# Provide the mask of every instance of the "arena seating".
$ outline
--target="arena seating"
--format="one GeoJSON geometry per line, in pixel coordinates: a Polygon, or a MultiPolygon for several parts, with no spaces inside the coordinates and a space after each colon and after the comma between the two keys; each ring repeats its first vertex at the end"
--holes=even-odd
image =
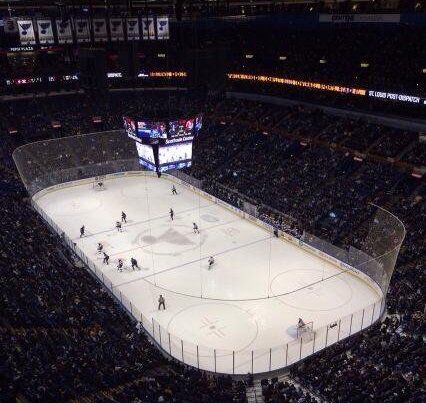
{"type": "MultiPolygon", "coordinates": [[[[415,179],[384,162],[356,162],[348,155],[320,145],[304,147],[297,142],[279,136],[264,134],[258,130],[260,114],[253,114],[254,120],[249,127],[233,125],[233,130],[245,136],[244,147],[228,162],[216,168],[214,157],[217,150],[207,151],[211,144],[204,148],[202,142],[209,140],[200,138],[194,161],[201,159],[202,164],[195,163],[191,171],[193,175],[214,181],[249,196],[260,204],[266,203],[297,218],[300,226],[340,244],[357,244],[357,233],[362,230],[363,213],[359,206],[372,201],[387,207],[407,225],[407,235],[388,297],[388,316],[384,322],[357,336],[341,343],[293,367],[291,373],[299,382],[313,388],[328,401],[356,402],[360,401],[409,402],[419,401],[422,395],[419,390],[424,369],[424,361],[421,357],[423,348],[424,316],[423,292],[424,236],[425,191],[424,182],[415,179]],[[207,172],[201,167],[212,166],[213,170],[207,172]]],[[[339,119],[328,125],[323,125],[319,114],[309,121],[309,113],[298,110],[291,113],[290,126],[282,124],[291,134],[299,130],[297,115],[301,116],[304,134],[307,138],[320,137],[322,141],[340,142],[359,151],[371,149],[384,155],[396,155],[404,150],[414,134],[398,131],[402,136],[386,148],[387,140],[396,132],[392,129],[339,119]],[[357,131],[356,142],[350,140],[354,126],[363,128],[357,131]],[[339,141],[335,136],[340,133],[339,141]]],[[[248,116],[249,103],[241,107],[241,102],[226,101],[241,108],[241,113],[234,111],[234,117],[248,116]]],[[[415,155],[421,157],[413,160],[424,166],[425,159],[421,159],[422,146],[415,155]]],[[[220,136],[215,143],[222,144],[220,136]]],[[[252,110],[260,110],[257,106],[252,106],[252,110]]],[[[420,146],[414,138],[415,147],[420,146]]]]}
{"type": "MultiPolygon", "coordinates": [[[[182,96],[172,100],[186,111],[206,110],[205,129],[195,142],[194,165],[188,173],[205,181],[211,192],[237,206],[244,197],[257,204],[263,218],[297,235],[301,230],[308,230],[339,244],[356,244],[364,219],[362,206],[369,202],[375,202],[388,208],[406,224],[407,234],[392,281],[387,301],[388,309],[385,321],[292,367],[291,376],[329,401],[346,402],[419,402],[423,397],[420,390],[425,368],[422,336],[425,330],[424,313],[424,285],[425,247],[424,242],[425,190],[424,181],[413,178],[385,159],[390,156],[411,164],[424,165],[424,150],[415,134],[363,122],[328,116],[322,112],[298,107],[279,107],[242,101],[215,99],[192,99],[182,96]],[[383,158],[355,161],[351,153],[352,149],[383,158]],[[295,218],[291,225],[277,211],[295,218]],[[301,144],[302,137],[308,142],[301,144]]],[[[123,310],[84,269],[57,236],[53,235],[29,205],[27,196],[11,160],[11,150],[20,144],[102,129],[120,129],[122,114],[132,109],[147,110],[160,107],[165,100],[161,95],[135,100],[132,94],[119,93],[93,104],[81,95],[68,96],[0,104],[0,112],[9,117],[1,121],[0,192],[2,199],[2,221],[0,264],[2,291],[2,314],[0,320],[0,350],[1,364],[0,401],[13,401],[20,397],[32,402],[50,402],[68,400],[91,402],[245,402],[245,384],[226,377],[213,377],[165,359],[137,328],[123,310]],[[59,120],[63,126],[60,130],[52,128],[51,120],[59,120]],[[102,125],[98,126],[91,120],[95,114],[102,117],[102,125]],[[9,134],[10,124],[19,129],[16,135],[9,134]]],[[[265,400],[271,403],[293,401],[314,402],[309,393],[286,384],[275,383],[264,387],[265,400]]],[[[70,149],[65,158],[90,164],[105,156],[96,150],[70,149]]],[[[119,156],[129,151],[107,141],[104,150],[108,156],[119,156]]]]}
{"type": "Polygon", "coordinates": [[[422,28],[404,25],[390,27],[380,26],[363,26],[362,30],[354,24],[335,24],[332,29],[328,27],[311,29],[307,27],[299,30],[270,25],[266,29],[263,25],[256,28],[247,23],[244,27],[235,27],[234,42],[241,44],[234,49],[242,48],[234,59],[233,71],[274,75],[296,79],[373,89],[379,89],[401,93],[412,93],[423,95],[425,90],[422,78],[422,65],[417,55],[426,47],[424,36],[420,39],[422,28]],[[413,47],[403,46],[404,43],[412,43],[413,47]],[[250,59],[246,58],[246,53],[254,56],[250,59]],[[399,55],[393,58],[396,49],[399,55]],[[268,46],[271,42],[275,46],[268,46]],[[369,66],[362,67],[362,63],[369,66]]]}
{"type": "MultiPolygon", "coordinates": [[[[53,235],[29,205],[26,194],[13,167],[10,151],[26,137],[12,138],[2,131],[1,183],[2,211],[5,217],[5,229],[1,236],[2,251],[1,256],[2,302],[4,306],[0,325],[1,365],[0,402],[13,401],[20,396],[33,402],[53,402],[71,399],[90,402],[122,402],[127,401],[160,402],[172,401],[187,402],[245,402],[245,388],[243,383],[233,382],[227,377],[215,378],[166,360],[137,328],[124,311],[86,271],[62,243],[60,238],[53,235]],[[26,245],[17,249],[16,245],[26,245]]],[[[63,158],[75,159],[74,164],[95,162],[106,156],[119,159],[122,154],[128,157],[129,151],[107,141],[104,150],[71,149],[63,158]]],[[[57,137],[58,133],[47,123],[37,134],[38,140],[43,132],[46,139],[57,137]]],[[[81,113],[74,115],[63,112],[63,119],[71,125],[81,119],[81,113]]],[[[65,161],[58,159],[58,165],[47,167],[53,169],[60,167],[65,161]]],[[[37,107],[31,112],[37,116],[39,112],[37,107]]],[[[43,154],[39,161],[43,164],[43,154]]]]}
{"type": "Polygon", "coordinates": [[[233,384],[228,378],[220,377],[216,379],[170,362],[164,358],[136,328],[125,312],[87,272],[79,266],[58,237],[53,235],[31,208],[25,200],[25,193],[18,183],[18,178],[2,167],[2,210],[8,222],[7,229],[1,234],[2,252],[1,259],[2,297],[3,308],[0,326],[1,353],[2,361],[1,372],[3,380],[0,388],[1,402],[13,401],[20,395],[33,402],[54,402],[76,398],[80,401],[131,401],[138,397],[144,402],[171,401],[192,402],[196,401],[215,402],[245,401],[245,389],[243,384],[233,384]]]}
{"type": "Polygon", "coordinates": [[[316,403],[319,401],[312,396],[309,392],[288,382],[279,382],[277,378],[274,378],[270,381],[266,379],[262,381],[262,392],[264,399],[265,403],[297,402],[304,403],[316,403]]]}

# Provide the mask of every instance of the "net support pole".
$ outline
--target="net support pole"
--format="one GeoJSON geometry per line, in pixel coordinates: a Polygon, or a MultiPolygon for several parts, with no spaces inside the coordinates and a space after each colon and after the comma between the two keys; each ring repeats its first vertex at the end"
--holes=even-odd
{"type": "Polygon", "coordinates": [[[271,264],[272,246],[272,236],[270,236],[269,245],[269,253],[268,266],[268,270],[267,289],[267,296],[269,299],[270,295],[270,282],[271,268],[271,264]]]}
{"type": "MultiPolygon", "coordinates": [[[[201,258],[202,260],[201,241],[201,234],[197,233],[199,234],[195,234],[198,236],[199,248],[199,267],[200,287],[200,297],[203,298],[203,278],[202,263],[201,258]]],[[[200,223],[201,215],[201,195],[199,187],[197,187],[198,191],[198,224],[200,223]]]]}

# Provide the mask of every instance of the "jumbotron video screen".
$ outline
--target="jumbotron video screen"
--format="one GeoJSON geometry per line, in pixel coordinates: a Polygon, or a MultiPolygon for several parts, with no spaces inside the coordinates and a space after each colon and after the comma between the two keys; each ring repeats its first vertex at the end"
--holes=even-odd
{"type": "Polygon", "coordinates": [[[127,136],[135,141],[139,158],[140,165],[150,170],[158,172],[162,172],[190,167],[192,163],[192,149],[194,136],[198,135],[202,127],[202,114],[194,116],[178,118],[172,118],[152,119],[129,116],[123,116],[123,122],[127,136]]]}
{"type": "Polygon", "coordinates": [[[183,142],[181,143],[175,143],[170,145],[160,146],[158,151],[159,163],[158,168],[159,172],[164,172],[168,170],[176,169],[180,169],[191,166],[192,160],[192,142],[183,142]]]}

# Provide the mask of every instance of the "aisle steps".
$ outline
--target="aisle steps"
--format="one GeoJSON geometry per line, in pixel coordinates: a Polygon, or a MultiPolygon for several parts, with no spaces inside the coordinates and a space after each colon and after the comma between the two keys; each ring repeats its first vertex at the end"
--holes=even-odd
{"type": "Polygon", "coordinates": [[[254,380],[253,385],[252,387],[247,387],[246,390],[247,403],[264,403],[264,398],[262,392],[261,381],[259,378],[258,380],[254,380]]]}

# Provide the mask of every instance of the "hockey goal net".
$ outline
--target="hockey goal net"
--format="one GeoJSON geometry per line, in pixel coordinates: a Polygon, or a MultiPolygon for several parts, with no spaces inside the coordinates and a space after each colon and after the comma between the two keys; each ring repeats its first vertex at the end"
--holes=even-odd
{"type": "Polygon", "coordinates": [[[314,338],[313,322],[312,321],[306,323],[302,325],[297,325],[297,339],[301,339],[303,342],[310,341],[314,338]]]}
{"type": "Polygon", "coordinates": [[[106,176],[104,175],[100,176],[97,176],[95,177],[92,185],[93,189],[99,191],[106,190],[105,183],[106,176]]]}

